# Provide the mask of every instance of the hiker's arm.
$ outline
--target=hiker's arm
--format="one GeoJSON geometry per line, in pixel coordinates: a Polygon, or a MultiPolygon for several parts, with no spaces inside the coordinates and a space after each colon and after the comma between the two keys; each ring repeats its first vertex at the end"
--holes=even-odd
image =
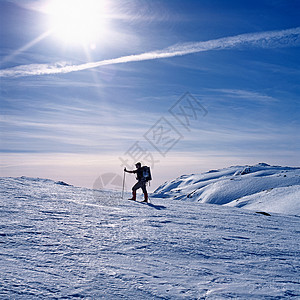
{"type": "Polygon", "coordinates": [[[130,171],[126,169],[126,166],[124,169],[125,172],[130,173],[136,173],[136,170],[130,171]]]}

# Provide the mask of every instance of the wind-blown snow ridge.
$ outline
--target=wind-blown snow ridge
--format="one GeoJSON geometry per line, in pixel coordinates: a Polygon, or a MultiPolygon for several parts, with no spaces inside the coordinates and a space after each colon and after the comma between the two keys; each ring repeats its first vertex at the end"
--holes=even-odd
{"type": "Polygon", "coordinates": [[[11,177],[9,177],[13,180],[16,180],[21,181],[25,184],[42,183],[47,183],[60,185],[69,186],[73,186],[63,181],[56,181],[49,179],[34,177],[22,176],[20,177],[15,177],[17,178],[11,177]]]}
{"type": "Polygon", "coordinates": [[[174,180],[165,183],[155,190],[153,197],[171,198],[178,200],[187,200],[205,203],[241,207],[254,210],[264,209],[265,211],[270,212],[300,215],[300,168],[273,166],[263,163],[252,166],[234,166],[218,170],[212,170],[202,174],[184,175],[174,180]]]}

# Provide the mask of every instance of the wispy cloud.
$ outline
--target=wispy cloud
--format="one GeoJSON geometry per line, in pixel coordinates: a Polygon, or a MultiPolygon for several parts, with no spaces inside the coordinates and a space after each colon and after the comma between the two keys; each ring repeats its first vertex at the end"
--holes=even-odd
{"type": "Polygon", "coordinates": [[[278,102],[279,100],[273,97],[260,93],[253,91],[244,90],[232,89],[207,89],[207,91],[211,91],[223,95],[233,98],[248,100],[252,102],[255,101],[255,102],[268,103],[278,102]]]}
{"type": "Polygon", "coordinates": [[[76,65],[65,62],[61,62],[53,64],[35,64],[23,65],[11,68],[0,70],[0,77],[10,77],[33,76],[52,74],[66,73],[80,71],[88,69],[96,68],[101,66],[140,61],[151,60],[179,56],[206,51],[228,49],[240,47],[259,47],[263,48],[284,47],[299,45],[300,43],[300,27],[277,31],[269,31],[265,32],[244,34],[206,41],[178,44],[172,46],[161,50],[153,51],[140,54],[119,57],[119,58],[104,60],[76,65]]]}

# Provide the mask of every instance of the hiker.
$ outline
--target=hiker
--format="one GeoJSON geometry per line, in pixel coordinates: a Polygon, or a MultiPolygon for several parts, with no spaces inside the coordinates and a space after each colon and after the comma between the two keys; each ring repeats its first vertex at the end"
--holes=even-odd
{"type": "Polygon", "coordinates": [[[142,167],[140,162],[139,162],[135,164],[136,168],[136,170],[130,171],[127,170],[125,166],[124,171],[128,173],[132,173],[137,174],[137,178],[135,178],[139,181],[132,187],[132,193],[133,197],[128,200],[132,200],[136,201],[136,191],[140,188],[141,188],[144,194],[144,200],[141,202],[148,202],[148,194],[146,188],[147,177],[146,179],[144,176],[143,172],[144,167],[142,167]]]}

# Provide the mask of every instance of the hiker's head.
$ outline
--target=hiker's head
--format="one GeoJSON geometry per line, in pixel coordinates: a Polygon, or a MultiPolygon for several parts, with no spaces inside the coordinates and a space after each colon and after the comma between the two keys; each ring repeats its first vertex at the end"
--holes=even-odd
{"type": "Polygon", "coordinates": [[[137,169],[141,167],[141,163],[139,162],[135,164],[135,165],[137,169]]]}

